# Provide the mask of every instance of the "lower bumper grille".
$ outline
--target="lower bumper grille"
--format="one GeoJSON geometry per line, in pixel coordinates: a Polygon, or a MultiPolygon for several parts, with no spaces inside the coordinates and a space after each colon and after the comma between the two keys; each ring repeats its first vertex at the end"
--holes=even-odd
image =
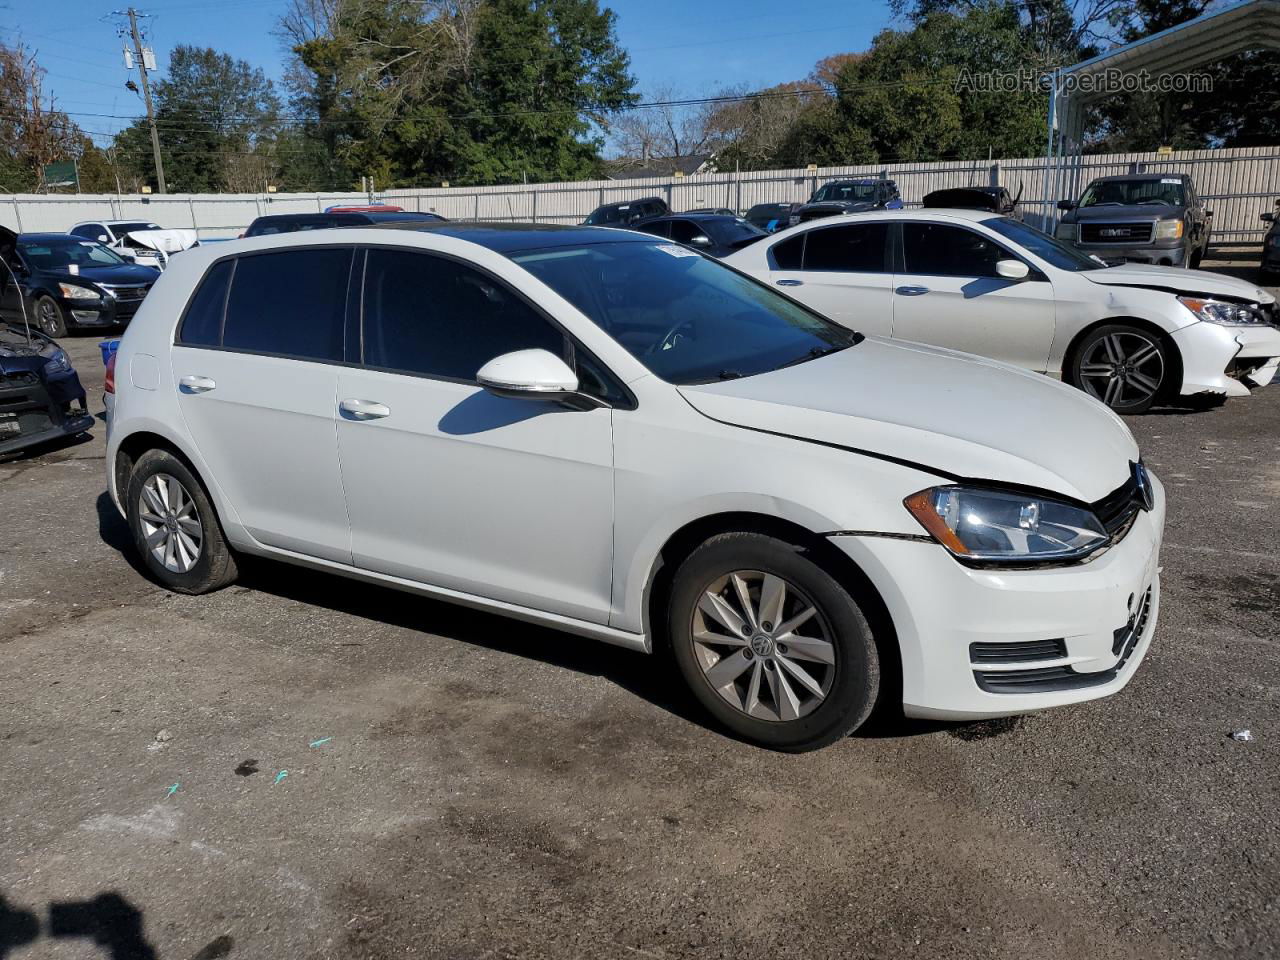
{"type": "Polygon", "coordinates": [[[1065,639],[1051,639],[1045,640],[1009,643],[987,642],[970,643],[969,652],[971,663],[1015,663],[1042,660],[1051,660],[1065,658],[1067,654],[1065,639]]]}
{"type": "MultiPolygon", "coordinates": [[[[1072,665],[1064,665],[1004,671],[974,670],[974,678],[979,688],[986,692],[996,694],[1029,694],[1083,689],[1107,684],[1115,680],[1135,651],[1149,623],[1152,603],[1152,589],[1148,587],[1134,613],[1126,624],[1114,631],[1112,653],[1119,658],[1116,664],[1107,670],[1087,673],[1077,672],[1072,665]]],[[[1062,643],[1062,641],[1039,641],[1039,643],[1062,643]]],[[[985,662],[974,658],[973,663],[985,662]]]]}

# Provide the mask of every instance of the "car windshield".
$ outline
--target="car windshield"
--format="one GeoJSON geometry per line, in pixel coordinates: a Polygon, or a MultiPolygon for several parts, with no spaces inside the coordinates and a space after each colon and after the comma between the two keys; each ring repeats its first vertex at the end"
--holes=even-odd
{"type": "Polygon", "coordinates": [[[718,221],[708,221],[703,224],[705,230],[718,245],[737,247],[745,246],[766,235],[762,230],[747,221],[738,219],[730,220],[726,219],[718,221]]]}
{"type": "Polygon", "coordinates": [[[984,225],[1024,248],[1057,268],[1074,272],[1104,269],[1106,264],[1022,222],[1006,217],[997,217],[983,221],[984,225]]]}
{"type": "Polygon", "coordinates": [[[512,254],[511,258],[585,314],[656,375],[673,384],[703,383],[759,374],[840,350],[859,342],[860,336],[823,318],[722,264],[675,244],[640,241],[539,249],[512,254]]]}
{"type": "Polygon", "coordinates": [[[1185,200],[1183,181],[1178,178],[1149,179],[1095,182],[1086,189],[1079,202],[1080,207],[1119,205],[1159,205],[1182,206],[1185,200]]]}
{"type": "Polygon", "coordinates": [[[876,199],[878,188],[878,184],[832,183],[828,183],[818,190],[814,195],[811,202],[827,202],[831,201],[854,202],[870,202],[876,199]]]}
{"type": "Polygon", "coordinates": [[[112,224],[112,229],[116,236],[121,236],[132,232],[139,231],[157,230],[162,229],[157,224],[148,222],[140,222],[129,222],[112,224]]]}
{"type": "Polygon", "coordinates": [[[29,264],[36,269],[49,270],[64,269],[73,264],[79,267],[114,266],[128,262],[102,244],[72,236],[52,238],[43,238],[38,241],[25,241],[20,244],[20,251],[29,264]]]}

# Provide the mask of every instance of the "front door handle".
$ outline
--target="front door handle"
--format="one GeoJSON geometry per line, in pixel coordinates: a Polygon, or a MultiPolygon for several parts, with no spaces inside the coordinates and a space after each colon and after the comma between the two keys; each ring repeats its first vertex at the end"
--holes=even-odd
{"type": "Polygon", "coordinates": [[[918,296],[926,294],[930,292],[929,287],[918,285],[906,285],[897,287],[895,292],[899,295],[906,296],[918,296]]]}
{"type": "Polygon", "coordinates": [[[349,398],[341,401],[339,406],[342,413],[350,419],[363,421],[388,417],[391,411],[388,406],[379,402],[354,398],[349,398]]]}
{"type": "Polygon", "coordinates": [[[215,381],[208,377],[191,375],[180,377],[179,384],[179,388],[181,392],[191,394],[199,394],[208,392],[214,390],[216,386],[215,381]]]}
{"type": "Polygon", "coordinates": [[[776,285],[787,287],[797,287],[803,285],[803,281],[796,279],[780,279],[775,281],[776,285]]]}

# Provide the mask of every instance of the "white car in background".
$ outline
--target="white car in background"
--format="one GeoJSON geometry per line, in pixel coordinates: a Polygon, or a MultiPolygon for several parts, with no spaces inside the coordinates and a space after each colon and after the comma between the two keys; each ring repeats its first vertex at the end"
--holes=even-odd
{"type": "Polygon", "coordinates": [[[109,490],[151,575],[177,592],[204,593],[234,580],[238,554],[255,554],[460,603],[645,652],[669,641],[680,673],[707,710],[739,735],[782,750],[813,749],[851,732],[881,700],[919,716],[974,719],[1037,710],[1114,694],[1132,678],[1152,639],[1159,601],[1158,559],[1166,501],[1121,419],[1063,384],[1001,364],[853,333],[711,259],[650,235],[614,229],[425,224],[280,234],[202,247],[177,259],[157,283],[120,343],[106,461],[109,490]]]}
{"type": "Polygon", "coordinates": [[[859,332],[934,345],[992,358],[1057,378],[1084,390],[1119,413],[1141,413],[1156,402],[1183,397],[1223,398],[1241,396],[1270,383],[1280,363],[1280,313],[1273,295],[1247,281],[1209,272],[1135,264],[1110,267],[1018,221],[991,213],[963,210],[915,210],[848,215],[837,220],[820,220],[783,231],[725,258],[727,264],[768,282],[826,316],[859,332]]]}
{"type": "Polygon", "coordinates": [[[152,222],[132,220],[98,220],[75,224],[68,232],[72,235],[102,243],[124,257],[141,265],[164,269],[171,255],[198,245],[198,232],[193,229],[165,229],[152,222]]]}

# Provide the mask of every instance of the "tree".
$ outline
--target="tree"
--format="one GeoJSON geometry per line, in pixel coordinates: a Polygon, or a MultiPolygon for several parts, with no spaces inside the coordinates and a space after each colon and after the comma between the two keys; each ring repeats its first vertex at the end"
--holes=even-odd
{"type": "Polygon", "coordinates": [[[45,94],[43,87],[45,72],[39,65],[34,54],[21,45],[11,47],[0,44],[0,188],[12,192],[41,189],[44,185],[44,168],[47,164],[71,158],[80,133],[64,112],[57,110],[53,98],[45,94]]]}
{"type": "MultiPolygon", "coordinates": [[[[278,165],[274,147],[279,116],[279,102],[272,83],[260,70],[216,50],[179,45],[172,52],[166,77],[155,84],[154,93],[156,121],[161,143],[162,157],[170,187],[179,192],[244,191],[261,190],[278,165]]],[[[145,120],[139,120],[118,135],[116,142],[124,163],[134,173],[152,183],[153,171],[149,129],[145,120]]]]}
{"type": "Polygon", "coordinates": [[[621,165],[644,165],[653,159],[684,157],[715,152],[724,145],[726,130],[723,123],[727,116],[712,103],[680,104],[679,100],[688,99],[670,86],[658,86],[650,90],[643,100],[654,105],[626,111],[611,124],[610,135],[621,165]]]}

